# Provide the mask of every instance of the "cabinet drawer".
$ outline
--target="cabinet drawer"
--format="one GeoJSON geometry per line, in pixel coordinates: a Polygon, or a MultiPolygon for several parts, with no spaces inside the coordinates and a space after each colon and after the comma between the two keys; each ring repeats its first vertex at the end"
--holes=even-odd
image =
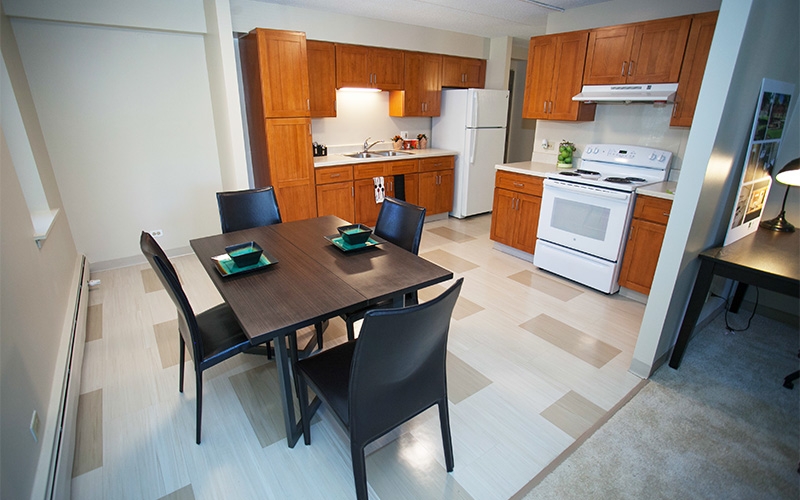
{"type": "Polygon", "coordinates": [[[670,212],[672,205],[672,200],[653,197],[644,195],[641,195],[637,197],[634,213],[634,217],[640,219],[660,224],[666,225],[668,221],[670,212]]]}
{"type": "Polygon", "coordinates": [[[527,175],[498,170],[496,176],[495,187],[530,194],[536,196],[541,196],[543,187],[543,178],[537,176],[527,175]]]}
{"type": "Polygon", "coordinates": [[[454,156],[445,156],[441,157],[420,158],[419,163],[419,171],[423,172],[450,169],[454,168],[454,156]]]}
{"type": "Polygon", "coordinates": [[[364,164],[354,165],[354,179],[364,179],[371,178],[384,175],[384,168],[386,164],[383,162],[378,163],[370,163],[364,164]]]}
{"type": "Polygon", "coordinates": [[[418,173],[418,164],[417,160],[404,160],[398,161],[388,162],[384,171],[386,175],[397,175],[414,173],[418,173]]]}
{"type": "Polygon", "coordinates": [[[336,182],[349,181],[353,179],[353,171],[351,166],[336,166],[334,167],[329,167],[317,168],[315,171],[315,179],[317,185],[336,182]]]}

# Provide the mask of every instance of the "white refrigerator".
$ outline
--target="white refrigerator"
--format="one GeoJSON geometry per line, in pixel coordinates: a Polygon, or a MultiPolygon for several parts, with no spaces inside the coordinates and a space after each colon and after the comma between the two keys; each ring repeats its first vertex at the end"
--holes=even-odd
{"type": "Polygon", "coordinates": [[[452,216],[459,218],[492,211],[495,165],[503,163],[504,155],[509,92],[502,90],[474,89],[448,89],[442,91],[441,110],[440,116],[432,118],[431,147],[457,151],[454,176],[454,196],[452,216]]]}

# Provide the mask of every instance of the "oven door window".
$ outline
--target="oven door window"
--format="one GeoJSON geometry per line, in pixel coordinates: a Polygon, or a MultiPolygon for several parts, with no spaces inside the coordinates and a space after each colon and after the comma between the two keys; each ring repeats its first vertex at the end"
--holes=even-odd
{"type": "Polygon", "coordinates": [[[551,220],[552,227],[573,234],[600,241],[605,241],[611,209],[607,207],[560,198],[554,198],[553,213],[551,220]]]}
{"type": "Polygon", "coordinates": [[[537,237],[541,239],[614,262],[620,257],[629,222],[632,197],[631,193],[607,190],[554,181],[545,179],[537,237]]]}

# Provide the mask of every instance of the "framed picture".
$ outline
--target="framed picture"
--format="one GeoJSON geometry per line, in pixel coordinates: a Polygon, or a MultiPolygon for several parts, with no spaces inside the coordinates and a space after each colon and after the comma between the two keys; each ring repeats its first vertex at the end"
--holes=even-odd
{"type": "Polygon", "coordinates": [[[736,200],[724,244],[727,245],[757,230],[772,181],[772,172],[779,150],[794,89],[794,84],[772,80],[764,78],[762,83],[748,146],[748,150],[739,185],[736,200]]]}

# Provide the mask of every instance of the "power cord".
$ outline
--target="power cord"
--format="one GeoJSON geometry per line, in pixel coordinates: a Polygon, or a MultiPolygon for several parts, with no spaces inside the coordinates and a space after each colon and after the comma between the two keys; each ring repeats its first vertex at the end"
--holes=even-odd
{"type": "Polygon", "coordinates": [[[756,291],[756,300],[751,313],[744,328],[734,328],[730,325],[728,316],[730,306],[728,298],[712,293],[711,292],[711,296],[717,297],[723,299],[725,302],[725,317],[726,335],[748,330],[751,324],[751,322],[755,314],[759,301],[759,287],[753,287],[756,291]]]}

